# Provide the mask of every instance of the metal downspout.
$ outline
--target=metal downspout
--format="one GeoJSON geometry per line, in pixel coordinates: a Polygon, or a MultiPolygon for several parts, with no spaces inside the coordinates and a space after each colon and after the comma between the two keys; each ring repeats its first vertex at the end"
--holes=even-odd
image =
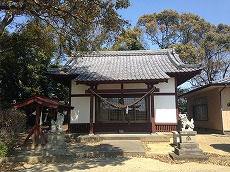
{"type": "Polygon", "coordinates": [[[222,94],[221,94],[224,89],[225,89],[227,85],[225,85],[224,88],[223,87],[220,91],[220,110],[221,114],[222,128],[222,134],[226,135],[225,134],[224,129],[223,117],[223,113],[222,100],[222,94]]]}

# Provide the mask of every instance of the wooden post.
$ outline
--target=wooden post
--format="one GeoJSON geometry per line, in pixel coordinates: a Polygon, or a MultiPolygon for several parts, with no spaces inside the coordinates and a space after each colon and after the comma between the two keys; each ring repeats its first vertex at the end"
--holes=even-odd
{"type": "Polygon", "coordinates": [[[69,108],[67,111],[67,117],[68,121],[67,124],[68,122],[68,127],[67,132],[71,132],[71,127],[70,123],[71,115],[71,110],[69,108]]]}
{"type": "Polygon", "coordinates": [[[35,137],[34,135],[35,142],[35,146],[39,145],[38,144],[39,134],[39,118],[41,114],[41,107],[37,106],[36,107],[36,112],[35,127],[35,132],[34,130],[35,137]]]}
{"type": "Polygon", "coordinates": [[[37,146],[38,146],[39,142],[39,136],[40,134],[43,138],[45,142],[44,146],[48,141],[47,140],[47,139],[44,134],[42,130],[39,125],[39,118],[41,114],[41,107],[37,105],[36,108],[36,113],[35,124],[34,126],[27,137],[26,138],[23,144],[25,146],[32,134],[34,133],[34,145],[37,146]]]}
{"type": "MultiPolygon", "coordinates": [[[[154,106],[154,92],[150,95],[151,103],[151,124],[152,128],[151,126],[152,130],[151,133],[156,133],[156,126],[155,121],[154,106]]],[[[153,87],[152,85],[151,89],[153,87]]]]}
{"type": "Polygon", "coordinates": [[[176,110],[176,119],[178,123],[179,115],[179,108],[178,101],[177,88],[177,80],[175,77],[175,96],[176,110]]]}
{"type": "MultiPolygon", "coordinates": [[[[70,123],[71,121],[71,109],[67,109],[67,113],[68,123],[68,127],[67,132],[71,132],[71,130],[72,132],[70,123]]],[[[71,107],[71,94],[72,90],[71,92],[72,88],[72,84],[70,80],[69,87],[69,104],[71,107]]]]}
{"type": "MultiPolygon", "coordinates": [[[[94,97],[93,93],[90,93],[90,127],[89,134],[93,134],[94,133],[93,126],[93,112],[94,106],[93,105],[94,101],[94,97]]],[[[93,86],[91,86],[91,89],[93,89],[93,86]]]]}

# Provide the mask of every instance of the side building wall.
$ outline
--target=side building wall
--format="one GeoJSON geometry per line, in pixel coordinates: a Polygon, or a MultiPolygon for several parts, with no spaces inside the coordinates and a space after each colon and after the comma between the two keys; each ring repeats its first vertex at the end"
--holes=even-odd
{"type": "Polygon", "coordinates": [[[228,107],[228,105],[230,102],[230,87],[226,87],[221,93],[222,101],[222,112],[223,122],[223,126],[225,134],[230,134],[230,104],[228,107]]]}
{"type": "Polygon", "coordinates": [[[193,105],[194,107],[194,100],[204,97],[207,97],[207,103],[208,115],[208,119],[206,120],[201,120],[199,121],[195,119],[195,121],[194,123],[196,128],[208,129],[213,130],[220,132],[222,131],[222,118],[220,104],[220,88],[212,88],[214,89],[209,89],[205,91],[200,91],[188,97],[188,105],[187,103],[188,109],[188,113],[191,118],[194,118],[193,105]]]}

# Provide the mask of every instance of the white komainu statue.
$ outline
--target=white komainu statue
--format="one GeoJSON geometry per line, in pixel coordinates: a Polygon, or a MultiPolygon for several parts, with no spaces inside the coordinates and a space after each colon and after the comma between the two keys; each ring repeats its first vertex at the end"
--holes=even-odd
{"type": "Polygon", "coordinates": [[[56,132],[57,130],[56,123],[52,118],[51,123],[51,132],[56,132]]]}
{"type": "Polygon", "coordinates": [[[57,112],[57,117],[56,124],[57,122],[56,126],[57,124],[57,130],[59,131],[63,131],[62,127],[64,120],[64,114],[58,113],[57,112]]]}
{"type": "Polygon", "coordinates": [[[189,121],[186,115],[187,114],[179,114],[179,119],[180,125],[179,130],[182,131],[193,131],[194,127],[194,121],[192,117],[191,121],[189,121]]]}
{"type": "Polygon", "coordinates": [[[62,127],[64,119],[64,114],[58,113],[57,114],[57,118],[55,122],[52,118],[51,123],[51,132],[56,132],[57,131],[62,132],[63,131],[62,127]]]}

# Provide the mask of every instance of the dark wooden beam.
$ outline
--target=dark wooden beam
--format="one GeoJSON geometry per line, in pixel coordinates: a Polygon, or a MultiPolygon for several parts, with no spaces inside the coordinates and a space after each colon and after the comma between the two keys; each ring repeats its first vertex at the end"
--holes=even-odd
{"type": "MultiPolygon", "coordinates": [[[[68,126],[68,127],[67,131],[70,132],[71,131],[70,127],[71,127],[70,123],[71,117],[71,111],[69,108],[67,111],[67,116],[68,122],[67,120],[68,126]]],[[[69,86],[69,91],[68,89],[69,99],[68,97],[69,101],[69,102],[70,107],[72,103],[71,100],[71,96],[72,88],[72,84],[70,81],[69,86]]]]}
{"type": "Polygon", "coordinates": [[[176,110],[176,118],[177,122],[179,118],[179,108],[178,101],[177,88],[177,78],[175,78],[175,96],[176,110]]]}
{"type": "MultiPolygon", "coordinates": [[[[90,127],[89,134],[93,134],[94,133],[93,126],[93,113],[94,105],[93,107],[94,101],[94,97],[93,93],[90,93],[90,127]]],[[[91,86],[91,89],[93,89],[93,86],[91,86]]]]}
{"type": "Polygon", "coordinates": [[[156,126],[155,121],[154,106],[154,92],[150,95],[151,103],[151,119],[152,129],[151,133],[156,133],[156,126]]]}
{"type": "Polygon", "coordinates": [[[164,78],[166,79],[151,79],[135,80],[110,80],[94,81],[76,81],[76,84],[86,84],[90,85],[103,84],[119,84],[134,83],[148,83],[157,84],[161,82],[167,82],[169,78],[164,78]]]}
{"type": "MultiPolygon", "coordinates": [[[[100,94],[116,93],[118,94],[133,93],[146,93],[151,90],[149,89],[110,89],[100,90],[92,89],[95,93],[100,94]]],[[[87,93],[91,93],[91,91],[89,90],[85,90],[86,95],[87,93]]],[[[157,89],[153,92],[159,92],[159,88],[155,88],[157,89]]]]}

